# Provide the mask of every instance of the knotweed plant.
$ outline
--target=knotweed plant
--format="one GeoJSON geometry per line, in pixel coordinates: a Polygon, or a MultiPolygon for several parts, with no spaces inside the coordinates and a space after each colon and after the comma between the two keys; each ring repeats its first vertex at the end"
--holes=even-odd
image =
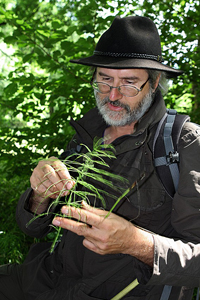
{"type": "MultiPolygon", "coordinates": [[[[86,148],[86,153],[77,153],[75,152],[68,156],[62,161],[67,168],[72,178],[71,178],[75,183],[67,196],[62,196],[66,190],[67,180],[65,179],[59,179],[63,184],[63,189],[54,193],[58,194],[57,198],[51,202],[47,211],[43,214],[35,215],[31,221],[26,225],[28,225],[37,218],[52,213],[55,207],[64,205],[71,206],[80,207],[83,200],[89,204],[90,204],[90,196],[95,200],[100,200],[103,207],[106,208],[105,197],[109,196],[115,200],[115,203],[107,215],[106,218],[124,196],[128,193],[130,189],[121,188],[121,186],[127,186],[128,182],[122,176],[114,174],[109,171],[109,165],[105,160],[116,159],[115,152],[113,145],[104,144],[102,139],[94,139],[93,150],[90,150],[86,145],[81,145],[86,148]],[[122,196],[118,197],[113,194],[106,191],[106,185],[110,189],[117,192],[122,196]],[[104,188],[97,188],[94,182],[103,184],[104,188]],[[119,184],[113,184],[113,180],[117,182],[119,184]],[[91,179],[94,184],[90,183],[91,179]]],[[[53,252],[55,245],[61,234],[61,228],[53,227],[56,229],[57,233],[53,242],[50,252],[53,252]]],[[[60,212],[55,215],[57,216],[66,217],[60,212]]],[[[49,174],[47,174],[45,179],[46,181],[49,174]]],[[[52,187],[51,185],[46,192],[52,187]]],[[[52,160],[52,165],[53,163],[55,160],[52,160]]]]}

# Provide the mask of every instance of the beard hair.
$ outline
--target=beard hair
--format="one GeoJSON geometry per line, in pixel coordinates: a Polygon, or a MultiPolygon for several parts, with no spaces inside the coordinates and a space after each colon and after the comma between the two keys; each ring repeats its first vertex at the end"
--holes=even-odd
{"type": "Polygon", "coordinates": [[[135,107],[131,110],[130,106],[126,104],[121,103],[119,100],[114,101],[110,101],[109,97],[105,97],[102,101],[100,98],[98,92],[95,91],[95,95],[97,107],[101,115],[106,123],[110,126],[125,126],[137,121],[145,114],[150,107],[153,101],[154,97],[153,89],[150,87],[149,93],[138,103],[137,107],[135,107]],[[116,111],[112,111],[105,105],[108,103],[112,103],[113,106],[125,108],[123,110],[118,112],[116,111]]]}

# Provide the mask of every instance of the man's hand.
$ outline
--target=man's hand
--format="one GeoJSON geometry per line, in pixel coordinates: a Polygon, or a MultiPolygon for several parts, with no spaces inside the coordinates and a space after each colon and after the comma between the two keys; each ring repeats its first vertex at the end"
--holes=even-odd
{"type": "Polygon", "coordinates": [[[84,237],[83,245],[90,250],[102,255],[107,254],[111,254],[122,253],[134,256],[146,263],[152,266],[153,264],[154,248],[152,234],[136,227],[130,222],[112,213],[108,215],[108,211],[104,211],[90,206],[83,202],[82,209],[78,208],[63,206],[62,213],[71,218],[66,218],[56,217],[53,221],[54,225],[64,228],[84,237]]]}
{"type": "Polygon", "coordinates": [[[74,183],[65,165],[60,160],[55,157],[52,157],[48,160],[44,160],[40,161],[34,170],[31,176],[30,180],[31,186],[34,191],[30,200],[30,210],[38,214],[46,210],[48,206],[50,198],[55,200],[59,195],[64,196],[68,194],[70,189],[73,187],[74,183]]]}

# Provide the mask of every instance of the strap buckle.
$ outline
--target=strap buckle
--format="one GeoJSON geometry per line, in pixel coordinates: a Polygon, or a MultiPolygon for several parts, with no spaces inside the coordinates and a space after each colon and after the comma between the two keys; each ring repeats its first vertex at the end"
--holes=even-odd
{"type": "Polygon", "coordinates": [[[176,151],[172,152],[169,152],[169,153],[166,158],[167,160],[168,165],[174,163],[178,163],[179,161],[179,153],[176,151]]]}

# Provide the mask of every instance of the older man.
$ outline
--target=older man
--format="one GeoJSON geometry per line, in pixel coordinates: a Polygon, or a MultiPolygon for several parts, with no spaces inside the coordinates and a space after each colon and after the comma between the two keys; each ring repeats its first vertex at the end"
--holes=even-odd
{"type": "Polygon", "coordinates": [[[76,122],[72,121],[76,134],[63,157],[74,151],[83,151],[82,143],[92,150],[94,137],[104,137],[104,143],[111,144],[115,147],[116,159],[110,161],[110,172],[118,174],[127,179],[131,191],[123,198],[108,216],[108,213],[115,203],[114,199],[110,196],[113,192],[111,188],[98,183],[102,189],[107,189],[108,196],[105,196],[106,209],[102,211],[101,204],[91,197],[90,204],[82,203],[82,209],[64,206],[60,209],[66,217],[56,217],[51,213],[37,219],[27,227],[26,225],[33,217],[34,213],[44,213],[60,191],[66,196],[75,183],[70,173],[61,160],[55,159],[41,161],[34,170],[31,179],[31,187],[21,196],[17,209],[17,221],[24,232],[38,238],[44,237],[49,231],[51,223],[64,229],[61,241],[51,256],[45,244],[39,244],[31,250],[24,264],[19,266],[8,266],[3,268],[0,277],[0,291],[1,299],[29,300],[52,299],[82,300],[97,299],[163,300],[192,299],[193,288],[199,285],[200,273],[199,267],[200,257],[200,223],[199,212],[200,208],[199,179],[200,166],[199,149],[199,131],[196,125],[188,122],[184,125],[179,143],[180,161],[180,179],[178,189],[172,199],[164,189],[155,171],[152,153],[154,136],[159,122],[167,111],[160,90],[160,81],[165,77],[179,76],[182,72],[163,64],[159,36],[154,23],[148,18],[135,16],[123,18],[116,17],[111,26],[101,37],[92,56],[71,61],[71,62],[95,67],[91,84],[94,89],[97,107],[88,112],[83,118],[76,122]],[[13,289],[8,288],[12,282],[13,289]]]}

